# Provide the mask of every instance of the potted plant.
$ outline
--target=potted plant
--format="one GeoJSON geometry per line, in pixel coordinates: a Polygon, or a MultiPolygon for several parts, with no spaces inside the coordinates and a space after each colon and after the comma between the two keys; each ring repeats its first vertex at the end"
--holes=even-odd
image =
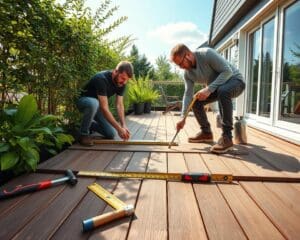
{"type": "Polygon", "coordinates": [[[145,81],[144,86],[144,99],[145,103],[144,108],[144,113],[150,113],[151,111],[151,106],[153,102],[157,100],[160,96],[159,92],[157,90],[153,89],[153,85],[149,82],[151,81],[145,81]]]}
{"type": "Polygon", "coordinates": [[[28,95],[23,97],[17,107],[7,107],[0,112],[0,122],[2,123],[0,127],[0,159],[1,171],[11,171],[15,174],[19,174],[25,172],[29,172],[35,170],[40,159],[40,149],[43,148],[52,154],[56,154],[58,150],[62,148],[65,143],[71,144],[74,139],[71,135],[64,134],[62,128],[58,126],[58,117],[53,115],[42,115],[38,112],[37,103],[32,95],[28,95]]]}
{"type": "Polygon", "coordinates": [[[129,84],[128,94],[130,103],[133,104],[133,109],[135,114],[138,115],[143,114],[144,112],[144,95],[143,82],[135,79],[132,79],[129,84]]]}

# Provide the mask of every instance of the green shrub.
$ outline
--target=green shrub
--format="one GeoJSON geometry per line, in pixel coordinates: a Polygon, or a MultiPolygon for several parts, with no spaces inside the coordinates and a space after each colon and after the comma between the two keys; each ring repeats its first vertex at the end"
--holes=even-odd
{"type": "Polygon", "coordinates": [[[0,112],[0,121],[2,124],[0,128],[0,150],[1,156],[0,158],[1,170],[6,170],[11,169],[16,173],[26,172],[35,170],[40,159],[39,151],[42,147],[52,154],[56,154],[58,150],[62,148],[65,143],[71,144],[74,139],[69,135],[63,133],[63,129],[58,126],[58,117],[53,115],[45,115],[43,116],[39,114],[35,98],[31,94],[23,97],[17,107],[8,107],[0,112]]]}

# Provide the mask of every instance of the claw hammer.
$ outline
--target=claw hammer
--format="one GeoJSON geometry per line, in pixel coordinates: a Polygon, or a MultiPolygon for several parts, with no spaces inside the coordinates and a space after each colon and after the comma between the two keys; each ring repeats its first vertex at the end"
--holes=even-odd
{"type": "Polygon", "coordinates": [[[77,184],[77,179],[74,173],[69,169],[65,171],[65,177],[60,178],[52,180],[46,180],[41,182],[30,184],[24,185],[20,185],[16,186],[12,189],[6,189],[0,190],[0,199],[4,199],[20,195],[26,193],[33,192],[41,190],[52,187],[53,186],[59,185],[66,182],[73,186],[77,184]]]}

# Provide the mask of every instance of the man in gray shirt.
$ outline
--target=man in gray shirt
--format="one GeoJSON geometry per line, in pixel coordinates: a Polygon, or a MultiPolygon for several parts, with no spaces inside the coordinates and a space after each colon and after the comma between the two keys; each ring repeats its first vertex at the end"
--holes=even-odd
{"type": "MultiPolygon", "coordinates": [[[[233,145],[232,139],[233,119],[232,121],[233,115],[232,98],[235,98],[241,94],[245,88],[245,84],[242,76],[240,72],[213,49],[209,48],[201,48],[196,52],[192,52],[188,47],[183,44],[178,44],[171,50],[171,60],[177,65],[184,70],[185,90],[183,100],[182,116],[185,112],[193,97],[196,97],[197,99],[193,106],[193,110],[196,118],[200,126],[201,130],[197,135],[188,139],[189,142],[199,143],[204,142],[213,142],[213,136],[204,107],[206,104],[218,101],[222,122],[222,127],[223,133],[216,145],[212,146],[211,151],[217,153],[224,153],[231,149],[233,145]],[[197,82],[207,86],[194,94],[194,83],[197,82]]],[[[177,131],[183,128],[185,124],[185,120],[183,119],[177,123],[177,131]]]]}

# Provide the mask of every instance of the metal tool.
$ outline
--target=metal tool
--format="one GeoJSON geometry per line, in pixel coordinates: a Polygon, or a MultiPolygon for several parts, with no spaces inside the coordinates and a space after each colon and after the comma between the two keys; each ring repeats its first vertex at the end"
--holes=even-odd
{"type": "MultiPolygon", "coordinates": [[[[113,140],[99,139],[95,139],[93,140],[94,144],[112,144],[129,145],[153,145],[168,146],[169,144],[168,142],[156,141],[142,140],[136,141],[132,140],[126,141],[121,140],[119,141],[113,140]]],[[[172,145],[174,146],[178,146],[178,143],[174,143],[173,141],[172,145]]]]}
{"type": "MultiPolygon", "coordinates": [[[[192,100],[192,101],[189,105],[187,110],[184,115],[183,119],[184,121],[187,117],[189,113],[192,108],[192,107],[197,99],[195,96],[192,100]]],[[[175,140],[175,139],[180,131],[180,129],[178,129],[175,134],[173,138],[169,144],[168,146],[169,150],[173,144],[175,140]]]]}
{"type": "Polygon", "coordinates": [[[70,170],[65,170],[67,171],[62,171],[64,172],[66,176],[64,177],[52,180],[47,180],[37,183],[30,184],[24,185],[20,185],[16,186],[12,189],[6,189],[0,190],[0,199],[4,199],[20,195],[26,193],[33,192],[41,190],[55,186],[66,182],[73,186],[77,184],[77,179],[74,173],[70,170]]]}
{"type": "MultiPolygon", "coordinates": [[[[251,181],[274,182],[291,182],[295,183],[300,182],[300,177],[276,176],[242,176],[227,174],[220,174],[198,173],[171,173],[149,172],[126,172],[88,171],[73,171],[74,174],[77,174],[77,177],[91,177],[107,179],[119,179],[123,178],[132,179],[148,179],[174,181],[179,181],[195,183],[221,182],[229,183],[233,181],[251,181]]],[[[60,174],[66,171],[63,170],[49,169],[37,169],[38,170],[35,172],[42,173],[60,174]]]]}
{"type": "Polygon", "coordinates": [[[92,191],[99,197],[103,200],[107,202],[109,205],[115,209],[115,211],[109,212],[89,219],[85,220],[82,222],[83,226],[83,231],[86,231],[91,230],[99,226],[107,223],[112,221],[113,220],[132,215],[134,212],[134,206],[130,204],[131,205],[127,205],[119,199],[105,189],[97,183],[94,183],[90,185],[89,184],[88,189],[92,191]]]}

